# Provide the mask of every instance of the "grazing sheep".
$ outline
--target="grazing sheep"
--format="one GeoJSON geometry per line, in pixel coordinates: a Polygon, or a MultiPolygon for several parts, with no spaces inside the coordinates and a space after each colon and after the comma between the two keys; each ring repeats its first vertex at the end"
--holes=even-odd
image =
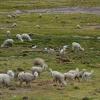
{"type": "Polygon", "coordinates": [[[35,66],[45,67],[44,68],[44,69],[48,68],[48,66],[45,62],[44,59],[40,58],[35,58],[33,64],[35,66]]]}
{"type": "Polygon", "coordinates": [[[76,70],[71,70],[67,72],[74,73],[78,73],[79,72],[79,68],[74,69],[76,70]]]}
{"type": "Polygon", "coordinates": [[[3,73],[0,74],[0,84],[2,84],[4,86],[9,86],[11,82],[11,81],[14,77],[14,72],[12,70],[8,70],[7,74],[3,73]]]}
{"type": "Polygon", "coordinates": [[[72,45],[72,49],[73,51],[77,51],[77,52],[81,50],[82,51],[84,51],[84,47],[83,49],[80,44],[76,42],[73,42],[72,45]]]}
{"type": "Polygon", "coordinates": [[[17,33],[16,38],[22,42],[23,42],[23,40],[20,34],[18,34],[17,33]]]}
{"type": "Polygon", "coordinates": [[[12,47],[12,46],[14,42],[14,40],[12,39],[6,39],[1,46],[2,47],[12,47]]]}
{"type": "Polygon", "coordinates": [[[79,69],[77,67],[75,70],[71,70],[67,72],[73,74],[75,80],[76,78],[79,82],[80,81],[79,76],[79,69]]]}
{"type": "Polygon", "coordinates": [[[32,74],[35,74],[33,73],[38,72],[39,76],[41,72],[42,73],[44,71],[44,67],[38,67],[40,66],[36,67],[38,66],[33,66],[31,70],[32,70],[32,74]]]}
{"type": "Polygon", "coordinates": [[[57,83],[57,81],[60,85],[61,83],[61,86],[65,86],[66,84],[64,74],[63,74],[60,72],[56,71],[52,71],[52,69],[49,69],[50,72],[53,78],[53,81],[57,83]]]}
{"type": "Polygon", "coordinates": [[[64,72],[65,78],[66,79],[68,79],[73,80],[78,79],[79,82],[81,77],[82,78],[84,73],[86,72],[86,69],[82,69],[82,71],[78,71],[80,70],[77,68],[74,70],[70,70],[69,72],[65,73],[64,72]]]}
{"type": "Polygon", "coordinates": [[[65,81],[66,79],[69,80],[75,80],[75,74],[68,72],[66,73],[64,73],[65,81]]]}
{"type": "Polygon", "coordinates": [[[86,71],[86,69],[82,69],[82,71],[80,71],[78,76],[80,77],[78,78],[82,78],[83,75],[86,71]]]}
{"type": "Polygon", "coordinates": [[[82,75],[82,79],[85,80],[89,80],[92,76],[94,72],[92,69],[91,72],[86,72],[88,71],[84,72],[84,74],[82,75]]]}
{"type": "Polygon", "coordinates": [[[33,64],[36,65],[40,65],[42,67],[45,62],[44,59],[40,58],[35,58],[33,64]]]}
{"type": "Polygon", "coordinates": [[[25,33],[26,34],[22,34],[21,36],[23,40],[32,41],[31,37],[27,34],[25,33]]]}
{"type": "Polygon", "coordinates": [[[36,72],[34,72],[34,74],[27,72],[21,72],[18,74],[18,78],[20,82],[20,84],[21,86],[24,81],[25,83],[30,85],[30,81],[31,82],[37,78],[38,77],[38,73],[36,72]]]}

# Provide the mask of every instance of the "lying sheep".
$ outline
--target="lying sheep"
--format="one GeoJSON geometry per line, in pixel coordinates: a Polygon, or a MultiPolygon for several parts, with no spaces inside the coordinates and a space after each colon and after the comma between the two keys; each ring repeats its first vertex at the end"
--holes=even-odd
{"type": "Polygon", "coordinates": [[[22,36],[19,34],[18,35],[17,33],[16,38],[22,42],[23,42],[22,36]]]}
{"type": "Polygon", "coordinates": [[[37,78],[38,77],[38,73],[36,72],[34,72],[34,74],[27,72],[21,72],[18,74],[18,78],[20,82],[20,87],[24,81],[26,84],[27,85],[31,83],[29,82],[31,82],[37,78]]]}
{"type": "Polygon", "coordinates": [[[34,45],[33,44],[32,49],[35,49],[39,46],[35,45],[34,45]]]}
{"type": "Polygon", "coordinates": [[[61,73],[57,71],[52,71],[52,69],[49,69],[50,72],[53,78],[53,80],[56,84],[58,81],[58,83],[62,85],[60,86],[65,86],[66,84],[64,77],[64,74],[61,73]]]}
{"type": "Polygon", "coordinates": [[[12,47],[12,46],[14,42],[14,40],[12,39],[6,39],[1,46],[2,47],[12,47]]]}
{"type": "Polygon", "coordinates": [[[11,81],[14,77],[14,72],[12,70],[8,70],[7,74],[3,73],[0,74],[0,84],[2,84],[4,86],[8,87],[10,85],[11,81]]]}
{"type": "Polygon", "coordinates": [[[32,41],[31,37],[27,34],[25,33],[26,34],[22,34],[21,36],[23,40],[32,41]]]}
{"type": "Polygon", "coordinates": [[[84,51],[84,47],[83,49],[80,44],[76,42],[73,42],[72,45],[72,49],[73,51],[77,51],[77,52],[81,50],[82,51],[84,51]]]}

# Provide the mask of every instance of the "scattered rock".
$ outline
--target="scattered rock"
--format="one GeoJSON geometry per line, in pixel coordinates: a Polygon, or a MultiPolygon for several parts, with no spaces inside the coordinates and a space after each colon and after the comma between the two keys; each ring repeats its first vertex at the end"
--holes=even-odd
{"type": "Polygon", "coordinates": [[[74,89],[81,89],[77,86],[74,86],[74,89]]]}
{"type": "Polygon", "coordinates": [[[99,93],[100,93],[100,87],[99,89],[95,89],[96,92],[99,93]]]}
{"type": "Polygon", "coordinates": [[[25,100],[29,100],[28,97],[29,96],[25,96],[21,99],[25,100]]]}
{"type": "Polygon", "coordinates": [[[2,92],[0,90],[0,95],[2,95],[2,92]]]}
{"type": "Polygon", "coordinates": [[[82,100],[91,100],[87,97],[83,97],[82,100]]]}

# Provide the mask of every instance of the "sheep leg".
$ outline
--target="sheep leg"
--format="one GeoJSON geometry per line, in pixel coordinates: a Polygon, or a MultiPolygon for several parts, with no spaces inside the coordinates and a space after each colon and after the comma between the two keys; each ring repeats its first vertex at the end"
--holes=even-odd
{"type": "Polygon", "coordinates": [[[54,86],[58,85],[56,83],[58,82],[56,81],[58,80],[54,79],[53,78],[54,86]]]}
{"type": "Polygon", "coordinates": [[[21,80],[19,84],[21,87],[23,83],[21,80]]]}
{"type": "Polygon", "coordinates": [[[79,83],[80,81],[80,80],[78,76],[77,77],[76,75],[75,80],[77,79],[79,83]]]}
{"type": "Polygon", "coordinates": [[[30,82],[26,81],[26,85],[29,87],[31,87],[30,82]]]}

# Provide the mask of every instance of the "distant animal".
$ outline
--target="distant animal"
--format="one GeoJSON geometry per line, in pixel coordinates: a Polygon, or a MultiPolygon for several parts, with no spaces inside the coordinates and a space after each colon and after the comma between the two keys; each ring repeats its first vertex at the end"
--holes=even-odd
{"type": "Polygon", "coordinates": [[[12,47],[12,46],[14,42],[14,40],[12,39],[6,39],[1,46],[2,47],[12,47]]]}

